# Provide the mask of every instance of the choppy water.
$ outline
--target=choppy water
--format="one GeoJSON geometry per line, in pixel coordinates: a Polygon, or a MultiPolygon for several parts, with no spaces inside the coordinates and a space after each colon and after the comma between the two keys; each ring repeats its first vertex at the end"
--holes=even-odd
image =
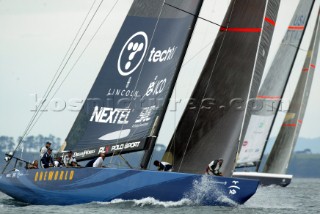
{"type": "Polygon", "coordinates": [[[278,187],[260,187],[255,195],[245,204],[234,207],[221,207],[195,206],[189,201],[185,200],[178,202],[160,202],[150,198],[134,201],[128,201],[118,200],[108,203],[93,203],[80,205],[64,206],[48,206],[30,205],[19,202],[1,193],[0,194],[0,213],[18,213],[29,214],[33,213],[37,214],[42,213],[57,213],[61,214],[74,213],[78,214],[87,213],[117,213],[124,214],[128,213],[132,214],[137,213],[173,213],[194,214],[213,213],[217,214],[222,213],[253,214],[271,214],[275,213],[279,214],[306,213],[311,214],[316,213],[320,213],[320,179],[294,179],[290,185],[286,188],[278,187]]]}

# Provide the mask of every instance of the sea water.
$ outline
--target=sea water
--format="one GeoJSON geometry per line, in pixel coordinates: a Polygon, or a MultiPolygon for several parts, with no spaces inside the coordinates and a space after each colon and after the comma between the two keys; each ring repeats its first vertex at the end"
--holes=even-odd
{"type": "Polygon", "coordinates": [[[178,202],[164,202],[158,201],[152,198],[147,198],[140,200],[125,201],[123,200],[115,200],[111,202],[94,202],[86,204],[67,206],[57,206],[31,205],[19,202],[0,192],[0,213],[19,213],[28,214],[51,213],[64,214],[71,213],[75,214],[90,213],[111,213],[124,214],[156,213],[199,214],[201,213],[220,214],[234,213],[239,214],[274,214],[286,214],[299,213],[316,214],[320,213],[320,179],[300,179],[294,178],[289,186],[284,188],[275,186],[265,187],[259,187],[256,194],[243,205],[238,205],[230,207],[216,207],[195,205],[191,200],[182,200],[178,202]]]}

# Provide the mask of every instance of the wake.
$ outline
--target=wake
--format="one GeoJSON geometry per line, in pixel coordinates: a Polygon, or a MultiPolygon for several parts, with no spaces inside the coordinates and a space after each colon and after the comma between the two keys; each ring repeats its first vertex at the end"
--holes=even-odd
{"type": "Polygon", "coordinates": [[[101,205],[125,204],[125,205],[141,207],[151,206],[158,207],[171,207],[194,206],[200,206],[208,204],[213,204],[213,201],[215,201],[217,205],[230,206],[237,206],[237,203],[226,196],[225,193],[220,190],[221,185],[225,185],[225,183],[218,182],[210,176],[202,176],[200,180],[194,180],[192,189],[189,192],[185,193],[183,198],[179,201],[160,201],[154,198],[150,197],[145,198],[137,200],[131,200],[115,199],[109,202],[94,202],[101,205]]]}
{"type": "Polygon", "coordinates": [[[151,197],[146,197],[148,198],[145,198],[137,200],[131,200],[115,199],[109,202],[96,202],[97,204],[104,205],[126,204],[133,206],[142,207],[150,206],[161,207],[169,208],[170,207],[178,207],[194,205],[194,203],[188,199],[183,199],[179,201],[160,201],[155,199],[151,197]]]}

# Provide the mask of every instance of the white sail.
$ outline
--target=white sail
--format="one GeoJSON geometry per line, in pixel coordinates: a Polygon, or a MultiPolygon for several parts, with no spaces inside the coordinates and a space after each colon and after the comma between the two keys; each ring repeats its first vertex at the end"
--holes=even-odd
{"type": "Polygon", "coordinates": [[[314,28],[313,34],[307,54],[303,68],[301,71],[300,77],[287,113],[282,125],[281,129],[277,137],[274,145],[264,168],[264,172],[271,173],[281,173],[283,174],[287,172],[290,159],[297,141],[302,124],[308,101],[313,79],[314,73],[316,66],[316,62],[318,54],[319,42],[320,38],[319,36],[320,32],[319,21],[319,12],[317,7],[316,9],[318,18],[316,24],[314,28]]]}
{"type": "Polygon", "coordinates": [[[251,112],[252,114],[248,129],[242,140],[242,147],[237,162],[238,166],[246,166],[259,165],[275,117],[287,82],[299,49],[305,29],[305,27],[308,22],[312,7],[314,3],[314,0],[301,0],[293,16],[287,31],[277,52],[270,68],[262,84],[261,84],[257,98],[257,109],[251,112]]]}

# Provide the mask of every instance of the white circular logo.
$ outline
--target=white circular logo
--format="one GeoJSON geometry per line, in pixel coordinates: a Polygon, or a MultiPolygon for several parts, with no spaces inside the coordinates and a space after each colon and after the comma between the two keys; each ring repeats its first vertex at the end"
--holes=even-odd
{"type": "Polygon", "coordinates": [[[142,61],[146,53],[148,44],[148,38],[146,33],[141,31],[139,31],[130,37],[125,44],[122,49],[119,56],[117,66],[119,72],[122,76],[126,76],[129,75],[135,71],[138,67],[142,61]]]}

